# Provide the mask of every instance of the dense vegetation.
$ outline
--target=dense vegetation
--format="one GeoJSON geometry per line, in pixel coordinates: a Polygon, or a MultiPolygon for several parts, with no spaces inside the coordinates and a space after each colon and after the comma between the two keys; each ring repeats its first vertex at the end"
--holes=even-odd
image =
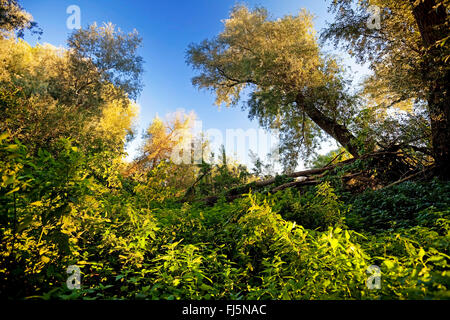
{"type": "MultiPolygon", "coordinates": [[[[383,113],[366,94],[350,95],[339,67],[332,57],[323,57],[309,28],[313,28],[308,13],[269,22],[266,10],[235,7],[220,37],[188,48],[188,61],[202,73],[193,80],[196,85],[216,91],[218,102],[237,103],[240,91],[249,83],[253,91],[247,108],[266,128],[276,123],[284,134],[284,174],[274,175],[258,158],[253,172],[229,158],[225,150],[212,162],[206,138],[191,136],[192,115],[176,114],[166,121],[156,118],[148,128],[140,154],[131,164],[124,161],[124,144],[133,137],[134,101],[141,90],[142,59],[136,53],[141,41],[137,33],[124,33],[110,24],[78,30],[70,37],[68,50],[45,46],[32,47],[11,32],[36,28],[30,17],[15,1],[1,0],[0,71],[0,297],[14,299],[450,299],[450,184],[446,178],[448,164],[441,163],[445,150],[434,147],[433,140],[444,136],[432,132],[425,99],[406,97],[398,102],[407,113],[402,117],[383,113]],[[182,164],[170,160],[173,153],[182,151],[193,141],[201,144],[202,163],[182,164]],[[327,155],[314,156],[314,147],[326,132],[344,147],[327,155]],[[66,284],[70,264],[82,268],[81,289],[69,290],[66,284]],[[374,290],[366,286],[372,264],[381,268],[381,288],[374,290]],[[293,172],[301,152],[308,155],[312,170],[293,172]],[[371,107],[363,108],[360,100],[369,101],[371,107]]],[[[396,79],[383,77],[383,70],[378,69],[379,87],[396,79]]],[[[335,24],[328,34],[340,36],[335,24]]],[[[335,5],[347,5],[347,1],[336,1],[335,5]]],[[[365,89],[373,88],[373,78],[365,89]]]]}

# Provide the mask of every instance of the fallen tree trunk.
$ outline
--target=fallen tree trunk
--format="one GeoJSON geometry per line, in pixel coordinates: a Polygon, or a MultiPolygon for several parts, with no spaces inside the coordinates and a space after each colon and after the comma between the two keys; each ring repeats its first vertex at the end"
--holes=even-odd
{"type": "MultiPolygon", "coordinates": [[[[313,175],[320,174],[325,172],[350,163],[354,162],[357,158],[352,158],[338,163],[334,165],[327,166],[322,168],[318,168],[305,170],[291,173],[290,174],[286,174],[285,176],[290,178],[307,177],[313,175]]],[[[276,182],[276,178],[277,177],[261,181],[254,182],[253,185],[257,187],[263,187],[272,184],[276,182]]],[[[251,187],[252,183],[251,184],[250,182],[249,187],[251,187]]]]}
{"type": "MultiPolygon", "coordinates": [[[[329,165],[324,167],[305,170],[294,172],[284,176],[288,178],[297,178],[304,177],[304,180],[293,181],[277,186],[270,190],[272,193],[289,188],[310,185],[314,185],[320,183],[319,179],[325,176],[330,171],[335,169],[352,163],[360,159],[360,160],[390,156],[400,157],[404,153],[401,151],[388,151],[382,150],[360,156],[362,157],[348,159],[333,165],[329,165]]],[[[224,195],[227,201],[232,201],[238,198],[243,194],[247,193],[252,189],[262,188],[268,186],[277,182],[278,177],[274,177],[266,180],[252,182],[245,185],[232,188],[226,191],[224,195]]],[[[209,205],[213,205],[220,198],[217,196],[210,196],[203,199],[202,201],[209,205]]],[[[363,172],[352,173],[342,176],[341,179],[350,179],[354,177],[363,175],[366,172],[362,171],[363,172]]]]}
{"type": "Polygon", "coordinates": [[[316,180],[303,180],[301,181],[295,181],[281,185],[271,190],[271,193],[275,193],[278,191],[280,191],[288,188],[295,187],[310,185],[315,185],[320,183],[320,181],[316,180]]]}
{"type": "MultiPolygon", "coordinates": [[[[227,201],[231,201],[238,198],[243,194],[247,193],[253,188],[261,188],[272,184],[276,182],[277,178],[275,177],[266,180],[249,183],[243,186],[236,187],[229,190],[225,193],[225,197],[227,201]]],[[[338,163],[334,165],[327,166],[322,168],[311,169],[295,172],[285,175],[286,177],[290,178],[307,177],[324,173],[329,170],[332,170],[338,167],[354,162],[357,158],[353,158],[338,163]]],[[[210,196],[203,199],[202,201],[209,205],[213,205],[220,198],[217,196],[210,196]]],[[[317,182],[312,182],[308,182],[310,185],[317,184],[317,182]]],[[[300,181],[291,182],[293,186],[300,181]]]]}
{"type": "MultiPolygon", "coordinates": [[[[313,178],[296,181],[291,182],[278,186],[271,190],[271,194],[288,188],[319,184],[321,181],[316,178],[320,178],[324,175],[322,173],[321,175],[312,177],[313,178]]],[[[341,179],[350,179],[361,175],[365,172],[360,172],[356,173],[342,176],[341,179]]]]}

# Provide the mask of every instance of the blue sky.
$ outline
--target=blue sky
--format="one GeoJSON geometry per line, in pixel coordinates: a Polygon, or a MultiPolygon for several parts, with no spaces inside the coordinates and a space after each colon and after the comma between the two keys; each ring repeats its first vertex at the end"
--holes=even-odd
{"type": "MultiPolygon", "coordinates": [[[[191,79],[194,74],[193,70],[185,63],[185,55],[188,45],[216,35],[223,29],[221,20],[227,18],[230,10],[237,1],[231,0],[191,0],[187,1],[123,0],[67,0],[24,0],[19,1],[25,9],[30,12],[43,30],[40,43],[49,43],[56,46],[65,46],[67,37],[72,32],[66,26],[66,21],[69,16],[66,12],[67,6],[76,5],[81,8],[81,25],[84,27],[94,22],[98,24],[109,21],[125,31],[137,30],[144,40],[140,53],[145,60],[144,89],[138,100],[140,111],[138,135],[147,127],[156,114],[161,116],[182,109],[188,112],[193,109],[203,123],[203,129],[214,128],[221,130],[240,128],[246,130],[250,128],[258,128],[258,122],[248,120],[247,113],[239,108],[217,108],[214,104],[214,97],[212,93],[198,90],[191,85],[191,79]]],[[[332,21],[332,16],[326,11],[330,1],[318,0],[249,0],[240,2],[251,6],[260,5],[266,7],[274,18],[282,17],[287,14],[295,14],[304,7],[316,16],[315,27],[319,31],[326,26],[326,21],[332,21]]],[[[356,72],[362,75],[367,70],[356,65],[346,57],[345,62],[356,72]]],[[[138,137],[127,149],[131,156],[135,155],[135,150],[141,141],[138,137]]],[[[26,37],[27,42],[36,43],[37,37],[26,37]]],[[[324,145],[324,151],[328,150],[330,146],[324,145]]]]}

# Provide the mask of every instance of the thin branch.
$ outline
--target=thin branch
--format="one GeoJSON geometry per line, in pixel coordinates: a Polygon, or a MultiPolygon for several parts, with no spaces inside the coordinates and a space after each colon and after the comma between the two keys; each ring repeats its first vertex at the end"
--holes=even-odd
{"type": "Polygon", "coordinates": [[[433,167],[428,167],[423,170],[408,176],[402,179],[396,181],[388,185],[381,189],[386,189],[401,183],[411,179],[421,174],[423,174],[431,169],[433,167]]]}

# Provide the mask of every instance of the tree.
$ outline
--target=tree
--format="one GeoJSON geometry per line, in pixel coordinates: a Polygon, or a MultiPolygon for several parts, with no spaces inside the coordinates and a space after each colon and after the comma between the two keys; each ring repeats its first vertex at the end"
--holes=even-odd
{"type": "Polygon", "coordinates": [[[186,190],[192,191],[195,186],[208,172],[202,171],[209,166],[202,157],[208,152],[209,142],[202,134],[196,135],[193,130],[196,117],[194,112],[187,114],[178,110],[178,112],[167,114],[165,120],[157,116],[153,120],[147,129],[144,135],[144,141],[135,160],[127,166],[123,173],[126,177],[132,177],[134,181],[139,181],[145,185],[146,194],[150,197],[157,197],[158,193],[164,194],[169,190],[174,191],[176,195],[186,194],[186,190]],[[201,160],[201,163],[194,163],[193,160],[201,160]],[[202,177],[198,178],[199,172],[202,177]],[[201,156],[201,159],[196,158],[201,156]]]}
{"type": "MultiPolygon", "coordinates": [[[[112,83],[115,87],[119,88],[128,95],[130,99],[136,100],[142,89],[143,58],[136,53],[142,41],[136,30],[127,34],[123,33],[120,28],[116,29],[114,25],[110,23],[105,23],[101,28],[94,24],[85,29],[81,29],[73,33],[68,40],[68,45],[72,53],[71,58],[75,66],[79,68],[88,61],[95,67],[95,71],[99,73],[101,80],[112,83]]],[[[82,85],[90,85],[92,81],[88,81],[82,85]]]]}
{"type": "MultiPolygon", "coordinates": [[[[142,60],[135,52],[129,51],[126,58],[116,50],[130,47],[129,39],[111,29],[100,31],[91,27],[88,32],[80,30],[71,36],[79,40],[80,47],[66,50],[47,45],[32,47],[21,39],[7,38],[0,39],[0,57],[3,62],[0,67],[0,91],[5,98],[0,107],[1,130],[7,130],[15,137],[20,139],[35,151],[42,147],[49,149],[62,137],[71,137],[85,150],[91,149],[122,152],[126,139],[133,135],[133,120],[137,114],[137,105],[128,97],[137,95],[138,91],[129,91],[118,82],[115,85],[115,79],[126,79],[130,70],[127,63],[138,62],[142,60]],[[90,49],[94,50],[97,57],[94,61],[86,55],[87,49],[83,44],[86,38],[90,38],[90,49]],[[111,66],[114,77],[109,79],[108,72],[98,69],[102,64],[111,66]]],[[[141,68],[133,70],[133,79],[140,79],[141,68]]]]}
{"type": "MultiPolygon", "coordinates": [[[[141,153],[136,160],[133,167],[138,167],[144,170],[153,170],[161,161],[171,161],[175,156],[179,156],[183,152],[185,148],[189,148],[193,138],[192,128],[196,117],[194,113],[186,114],[179,112],[167,115],[167,122],[156,116],[146,131],[144,137],[145,141],[141,149],[141,153]]],[[[191,153],[189,150],[189,165],[191,160],[191,153]]]]}
{"type": "Polygon", "coordinates": [[[236,6],[232,11],[230,17],[224,23],[225,27],[223,32],[213,39],[190,45],[187,54],[187,62],[201,73],[192,80],[195,86],[212,90],[216,95],[216,104],[237,105],[245,88],[250,89],[250,97],[247,106],[251,118],[256,117],[264,127],[281,129],[284,151],[291,155],[291,167],[296,162],[300,151],[310,151],[317,143],[322,130],[342,144],[355,157],[360,155],[353,135],[347,127],[355,110],[353,97],[348,93],[341,69],[333,59],[320,53],[314,33],[311,15],[304,11],[295,16],[286,16],[275,21],[270,20],[267,11],[261,7],[251,11],[243,6],[236,6]]]}
{"type": "Polygon", "coordinates": [[[370,0],[354,2],[350,0],[334,0],[330,9],[336,13],[335,20],[322,35],[325,40],[334,40],[336,45],[343,44],[360,62],[368,62],[374,71],[373,76],[366,82],[366,87],[376,94],[384,96],[388,106],[394,106],[412,99],[416,105],[426,104],[431,128],[431,140],[437,173],[441,178],[450,179],[450,167],[447,162],[450,157],[450,104],[448,88],[450,87],[450,70],[448,62],[450,58],[448,0],[370,0]],[[380,8],[381,27],[376,29],[367,23],[373,16],[372,8],[380,8]]]}
{"type": "Polygon", "coordinates": [[[42,34],[42,30],[38,27],[36,22],[33,21],[33,17],[27,12],[14,0],[0,0],[0,37],[16,32],[18,37],[23,37],[25,29],[31,30],[32,33],[38,34],[42,34]]]}
{"type": "Polygon", "coordinates": [[[258,154],[250,150],[249,155],[252,162],[253,167],[252,172],[255,176],[264,179],[268,179],[273,177],[277,175],[276,174],[275,166],[278,160],[272,153],[268,153],[266,156],[266,161],[264,161],[260,158],[258,154]]]}
{"type": "Polygon", "coordinates": [[[308,163],[309,166],[314,169],[315,168],[317,169],[327,167],[336,163],[341,162],[347,160],[351,158],[351,156],[344,148],[340,148],[338,149],[332,150],[327,153],[323,155],[318,155],[308,163]]]}

